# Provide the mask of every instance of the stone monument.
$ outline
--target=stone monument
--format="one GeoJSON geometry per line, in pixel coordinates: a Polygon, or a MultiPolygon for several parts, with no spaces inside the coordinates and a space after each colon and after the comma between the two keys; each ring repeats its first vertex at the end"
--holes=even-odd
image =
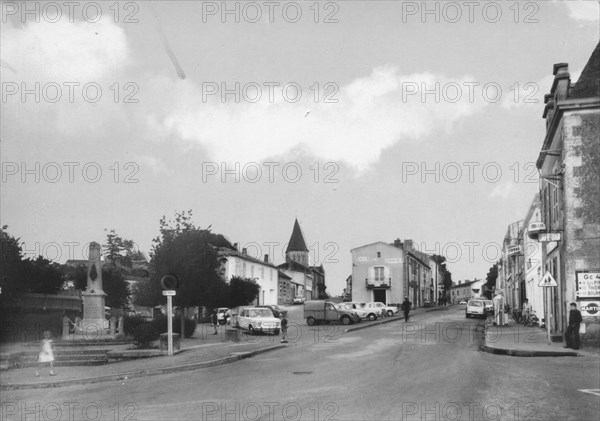
{"type": "Polygon", "coordinates": [[[105,318],[105,294],[102,288],[102,277],[101,246],[97,242],[91,242],[89,250],[89,260],[87,274],[87,283],[86,290],[82,293],[83,299],[83,309],[82,332],[87,339],[94,339],[101,336],[104,332],[105,318]]]}

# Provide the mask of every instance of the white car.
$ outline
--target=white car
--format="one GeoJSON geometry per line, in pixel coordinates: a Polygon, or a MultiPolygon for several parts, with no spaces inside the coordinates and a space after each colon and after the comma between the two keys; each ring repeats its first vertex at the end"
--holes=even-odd
{"type": "Polygon", "coordinates": [[[295,296],[293,300],[293,304],[303,304],[306,300],[304,296],[295,296]]]}
{"type": "Polygon", "coordinates": [[[239,314],[235,316],[235,326],[242,329],[247,330],[250,334],[261,333],[272,333],[275,335],[279,335],[281,324],[280,319],[275,318],[271,310],[267,308],[247,307],[248,308],[243,308],[239,314]]]}
{"type": "Polygon", "coordinates": [[[466,319],[472,316],[485,317],[487,314],[484,301],[480,300],[471,300],[467,303],[466,310],[466,319]]]}
{"type": "Polygon", "coordinates": [[[345,310],[350,311],[354,313],[362,320],[367,319],[368,317],[368,312],[364,310],[360,304],[361,303],[343,302],[338,304],[337,303],[336,307],[341,310],[345,310]]]}
{"type": "Polygon", "coordinates": [[[229,320],[231,316],[231,312],[229,308],[218,308],[217,311],[217,319],[219,324],[226,324],[229,320]]]}
{"type": "Polygon", "coordinates": [[[366,309],[375,309],[379,311],[379,315],[383,316],[387,316],[390,317],[399,312],[399,307],[389,306],[381,302],[372,302],[370,303],[366,303],[364,307],[366,309]]]}

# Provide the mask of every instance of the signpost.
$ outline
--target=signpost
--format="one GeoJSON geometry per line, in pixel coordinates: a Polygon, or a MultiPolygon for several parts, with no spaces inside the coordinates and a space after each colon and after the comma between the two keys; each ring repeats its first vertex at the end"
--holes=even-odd
{"type": "Polygon", "coordinates": [[[162,295],[167,297],[167,310],[168,332],[168,355],[173,355],[173,342],[172,319],[172,297],[176,295],[176,290],[164,290],[162,295]]]}
{"type": "MultiPolygon", "coordinates": [[[[546,325],[548,344],[551,345],[550,330],[550,309],[551,303],[550,299],[551,295],[549,290],[546,290],[546,325]]],[[[548,287],[546,288],[554,287],[558,286],[556,281],[550,272],[546,271],[545,275],[543,276],[538,285],[538,286],[543,287],[548,287]]]]}

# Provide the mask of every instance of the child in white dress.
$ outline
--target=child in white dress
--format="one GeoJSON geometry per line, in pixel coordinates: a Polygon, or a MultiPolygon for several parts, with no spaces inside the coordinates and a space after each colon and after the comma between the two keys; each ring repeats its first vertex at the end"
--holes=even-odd
{"type": "Polygon", "coordinates": [[[50,365],[50,370],[49,375],[52,376],[56,375],[53,369],[54,356],[52,347],[51,332],[47,330],[43,334],[44,340],[42,340],[41,347],[41,351],[38,357],[38,369],[35,374],[36,376],[40,376],[40,370],[47,361],[50,365]]]}

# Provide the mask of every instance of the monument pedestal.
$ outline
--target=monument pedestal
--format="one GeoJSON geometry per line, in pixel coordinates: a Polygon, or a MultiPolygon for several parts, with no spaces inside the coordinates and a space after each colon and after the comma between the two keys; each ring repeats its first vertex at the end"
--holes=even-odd
{"type": "Polygon", "coordinates": [[[85,338],[91,340],[107,335],[107,321],[105,318],[105,294],[89,293],[82,293],[84,301],[84,312],[83,319],[81,323],[82,332],[85,338]]]}

